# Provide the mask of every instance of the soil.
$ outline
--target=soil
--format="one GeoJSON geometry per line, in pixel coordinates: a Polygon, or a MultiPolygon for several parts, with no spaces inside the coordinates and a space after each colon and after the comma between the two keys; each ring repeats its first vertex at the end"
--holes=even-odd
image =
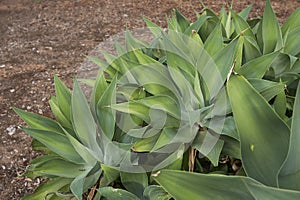
{"type": "MultiPolygon", "coordinates": [[[[0,0],[0,138],[0,199],[19,199],[25,194],[31,193],[40,183],[40,179],[31,179],[21,176],[28,167],[29,163],[38,154],[31,149],[31,138],[16,127],[24,124],[10,108],[16,107],[47,116],[51,116],[48,101],[51,95],[54,95],[53,74],[57,74],[70,88],[72,84],[72,79],[85,59],[85,55],[89,54],[98,44],[113,35],[123,31],[127,28],[133,29],[145,26],[142,16],[146,16],[161,26],[166,26],[165,21],[167,15],[168,17],[175,6],[191,20],[195,18],[195,12],[202,12],[203,6],[196,0],[73,0],[0,0]]],[[[273,0],[272,5],[281,23],[300,5],[300,1],[278,0],[273,0]]],[[[229,5],[231,1],[221,1],[203,0],[204,4],[217,12],[223,4],[229,5]]],[[[265,1],[260,1],[253,4],[251,17],[262,16],[265,1]]],[[[250,0],[235,1],[233,8],[237,11],[252,3],[250,0]]]]}

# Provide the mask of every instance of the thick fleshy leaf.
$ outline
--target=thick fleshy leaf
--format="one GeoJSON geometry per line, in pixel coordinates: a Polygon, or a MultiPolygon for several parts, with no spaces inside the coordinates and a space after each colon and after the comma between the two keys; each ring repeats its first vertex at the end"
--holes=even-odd
{"type": "Polygon", "coordinates": [[[125,200],[123,199],[130,200],[141,200],[137,196],[125,190],[121,189],[117,189],[110,187],[104,187],[97,189],[101,196],[106,198],[108,200],[125,200]]]}
{"type": "Polygon", "coordinates": [[[92,167],[88,168],[87,168],[80,174],[74,179],[70,185],[70,188],[72,192],[78,200],[82,200],[82,196],[84,191],[84,182],[86,177],[89,173],[91,171],[92,167]]]}
{"type": "Polygon", "coordinates": [[[51,97],[50,101],[49,99],[49,104],[51,108],[51,110],[56,119],[61,125],[65,127],[72,128],[72,126],[70,120],[63,114],[61,109],[60,108],[58,104],[57,98],[55,97],[51,97]]]}
{"type": "Polygon", "coordinates": [[[30,128],[48,131],[54,132],[59,134],[63,134],[63,131],[57,122],[49,118],[33,113],[28,112],[17,108],[13,108],[13,109],[27,124],[30,128]]]}
{"type": "Polygon", "coordinates": [[[157,185],[149,185],[149,186],[145,188],[144,193],[143,195],[146,200],[168,200],[172,198],[171,195],[164,191],[162,187],[157,185]]]}
{"type": "Polygon", "coordinates": [[[297,28],[300,27],[300,21],[298,20],[300,17],[300,7],[296,9],[288,18],[285,22],[282,27],[282,32],[284,36],[287,32],[292,31],[297,28]]]}
{"type": "Polygon", "coordinates": [[[274,97],[285,90],[285,84],[280,82],[281,83],[266,80],[262,79],[254,79],[250,78],[249,80],[248,78],[249,83],[264,97],[267,101],[269,101],[274,97]]]}
{"type": "Polygon", "coordinates": [[[221,153],[224,142],[225,141],[221,140],[217,137],[212,135],[209,131],[206,131],[202,133],[197,135],[193,142],[192,147],[198,150],[201,154],[205,156],[211,161],[214,166],[218,166],[220,154],[221,153]]]}
{"type": "Polygon", "coordinates": [[[82,165],[72,163],[61,158],[56,156],[43,156],[36,159],[31,163],[29,171],[33,171],[37,176],[48,176],[52,177],[55,176],[69,178],[74,178],[78,176],[83,172],[87,169],[86,168],[85,165],[80,164],[82,165]]]}
{"type": "Polygon", "coordinates": [[[219,22],[215,27],[213,31],[211,33],[206,40],[204,44],[204,49],[212,56],[217,53],[217,52],[223,48],[223,44],[222,27],[221,22],[219,22]]]}
{"type": "Polygon", "coordinates": [[[291,55],[296,56],[300,51],[300,33],[300,27],[297,27],[299,28],[295,28],[293,31],[289,31],[287,38],[285,42],[284,48],[284,52],[291,55]]]}
{"type": "Polygon", "coordinates": [[[55,178],[51,179],[45,183],[41,184],[35,191],[33,194],[26,195],[21,199],[24,200],[37,200],[41,199],[50,198],[54,196],[56,192],[57,192],[62,188],[67,185],[71,183],[72,179],[62,178],[55,178]]]}
{"type": "Polygon", "coordinates": [[[92,149],[96,147],[96,136],[97,132],[96,128],[96,124],[92,115],[90,108],[84,95],[78,84],[77,80],[75,78],[74,83],[72,97],[72,112],[73,126],[75,130],[77,136],[84,145],[92,149]]]}
{"type": "Polygon", "coordinates": [[[104,175],[102,179],[100,181],[100,187],[103,186],[105,186],[111,183],[117,179],[120,175],[120,173],[118,169],[110,166],[107,166],[103,164],[101,164],[101,169],[102,169],[104,173],[103,175],[104,175]]]}
{"type": "Polygon", "coordinates": [[[300,199],[300,192],[289,190],[284,190],[265,186],[258,182],[252,179],[247,177],[237,176],[211,175],[196,173],[192,173],[183,171],[167,170],[162,170],[152,175],[157,182],[175,199],[197,199],[201,200],[210,199],[230,199],[234,200],[247,199],[251,200],[258,199],[272,199],[276,200],[287,199],[300,199]]]}
{"type": "Polygon", "coordinates": [[[115,110],[113,110],[107,107],[108,106],[116,103],[116,84],[117,78],[116,76],[107,88],[103,93],[97,104],[96,112],[98,120],[99,126],[100,124],[101,129],[104,133],[109,139],[112,139],[114,135],[115,125],[115,110]]]}
{"type": "Polygon", "coordinates": [[[23,130],[34,138],[36,139],[50,149],[50,150],[68,160],[75,163],[84,163],[84,162],[77,152],[68,139],[65,135],[61,135],[53,132],[35,129],[22,128],[23,130]]]}
{"type": "Polygon", "coordinates": [[[275,14],[271,6],[270,0],[267,0],[264,12],[262,23],[262,30],[263,50],[263,54],[267,54],[280,49],[283,45],[281,30],[275,14]]]}
{"type": "Polygon", "coordinates": [[[299,124],[300,118],[300,84],[298,83],[297,93],[296,94],[296,98],[294,104],[292,120],[291,131],[290,140],[290,144],[288,154],[283,166],[280,172],[279,177],[279,186],[288,189],[300,190],[300,184],[299,180],[300,176],[300,160],[299,156],[300,150],[299,145],[300,147],[300,122],[299,124]]]}
{"type": "Polygon", "coordinates": [[[241,146],[241,155],[244,169],[248,176],[253,178],[267,185],[278,187],[278,181],[277,176],[287,154],[289,143],[289,133],[290,131],[288,127],[275,112],[265,99],[258,93],[244,77],[240,76],[231,76],[228,82],[228,92],[231,103],[233,114],[239,135],[241,146]],[[269,159],[267,163],[265,158],[277,158],[275,159],[269,159]]]}
{"type": "Polygon", "coordinates": [[[247,78],[262,78],[274,60],[279,54],[279,51],[275,52],[273,52],[269,54],[265,55],[262,56],[252,60],[242,66],[237,72],[247,78]]]}
{"type": "Polygon", "coordinates": [[[190,26],[190,23],[187,18],[180,13],[177,9],[175,9],[175,13],[177,21],[179,27],[181,32],[184,33],[186,29],[190,26]]]}
{"type": "Polygon", "coordinates": [[[156,36],[160,35],[162,31],[163,31],[161,27],[156,24],[152,22],[148,19],[144,17],[143,19],[146,24],[148,28],[152,33],[153,34],[156,36]]]}
{"type": "Polygon", "coordinates": [[[143,194],[144,190],[148,185],[148,177],[146,173],[136,173],[122,172],[121,170],[120,175],[121,181],[124,187],[130,192],[141,198],[143,197],[143,194]]]}

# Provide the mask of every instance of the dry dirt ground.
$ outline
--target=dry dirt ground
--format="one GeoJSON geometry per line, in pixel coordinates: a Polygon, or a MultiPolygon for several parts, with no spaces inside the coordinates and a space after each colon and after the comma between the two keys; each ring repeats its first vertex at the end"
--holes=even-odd
{"type": "MultiPolygon", "coordinates": [[[[25,194],[32,192],[39,183],[39,179],[33,180],[21,176],[28,166],[31,159],[37,155],[31,148],[31,140],[29,136],[16,128],[22,122],[11,109],[12,106],[48,116],[50,116],[48,101],[53,92],[53,74],[57,74],[70,87],[72,83],[72,78],[76,73],[80,64],[84,62],[85,56],[101,42],[111,36],[125,30],[126,26],[132,29],[145,26],[141,16],[145,16],[162,26],[165,26],[165,18],[170,15],[172,8],[176,7],[190,19],[195,19],[194,11],[199,12],[203,9],[198,0],[0,0],[0,199],[6,200],[11,199],[19,199],[25,194]]],[[[286,1],[273,0],[272,5],[281,22],[296,8],[300,5],[300,1],[286,1]]],[[[262,15],[265,1],[251,1],[243,0],[235,1],[234,8],[237,12],[253,2],[252,17],[262,15]]],[[[203,3],[217,12],[223,4],[229,5],[230,1],[221,1],[203,0],[203,3]]]]}

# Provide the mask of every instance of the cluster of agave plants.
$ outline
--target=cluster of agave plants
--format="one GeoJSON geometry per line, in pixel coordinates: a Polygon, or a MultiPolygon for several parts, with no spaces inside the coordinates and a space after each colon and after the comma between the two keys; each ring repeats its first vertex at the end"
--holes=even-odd
{"type": "Polygon", "coordinates": [[[25,175],[31,177],[45,177],[47,181],[40,186],[33,194],[27,195],[22,199],[84,199],[146,199],[150,200],[159,199],[300,199],[300,88],[298,84],[300,69],[300,9],[295,10],[283,25],[279,24],[268,0],[262,18],[248,20],[251,5],[237,14],[230,7],[227,13],[223,7],[218,16],[211,10],[205,7],[203,14],[197,14],[197,20],[192,23],[177,10],[169,20],[167,31],[148,20],[144,19],[154,38],[149,44],[135,38],[126,31],[125,47],[116,41],[115,46],[118,55],[103,53],[105,59],[88,58],[100,67],[96,80],[82,80],[92,86],[92,95],[88,101],[75,78],[72,92],[58,78],[54,77],[56,96],[51,98],[49,102],[55,120],[14,108],[15,112],[29,125],[21,128],[33,137],[33,147],[41,152],[41,156],[34,159],[25,175]]]}

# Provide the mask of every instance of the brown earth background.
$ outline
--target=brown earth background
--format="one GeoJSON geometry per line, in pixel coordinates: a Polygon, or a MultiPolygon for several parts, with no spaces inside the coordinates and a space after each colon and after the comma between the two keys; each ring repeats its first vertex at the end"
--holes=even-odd
{"type": "MultiPolygon", "coordinates": [[[[31,149],[31,138],[17,128],[22,122],[10,108],[16,107],[51,117],[48,101],[51,95],[54,95],[53,75],[56,74],[71,88],[73,78],[84,59],[99,43],[116,34],[123,31],[127,27],[132,30],[136,28],[145,27],[141,16],[146,16],[159,25],[165,27],[166,16],[170,16],[172,9],[176,7],[191,20],[195,20],[195,12],[200,13],[203,8],[198,0],[68,0],[0,0],[0,200],[19,199],[25,194],[32,192],[40,183],[40,179],[33,180],[21,176],[28,167],[30,160],[38,154],[31,149]]],[[[272,0],[272,6],[281,23],[300,5],[300,1],[284,0],[286,1],[272,0]]],[[[251,17],[261,16],[263,12],[265,1],[249,1],[243,0],[235,2],[233,7],[235,11],[239,11],[252,3],[253,5],[251,17]]],[[[218,12],[223,4],[229,6],[232,1],[221,1],[203,0],[204,5],[218,12]]]]}

